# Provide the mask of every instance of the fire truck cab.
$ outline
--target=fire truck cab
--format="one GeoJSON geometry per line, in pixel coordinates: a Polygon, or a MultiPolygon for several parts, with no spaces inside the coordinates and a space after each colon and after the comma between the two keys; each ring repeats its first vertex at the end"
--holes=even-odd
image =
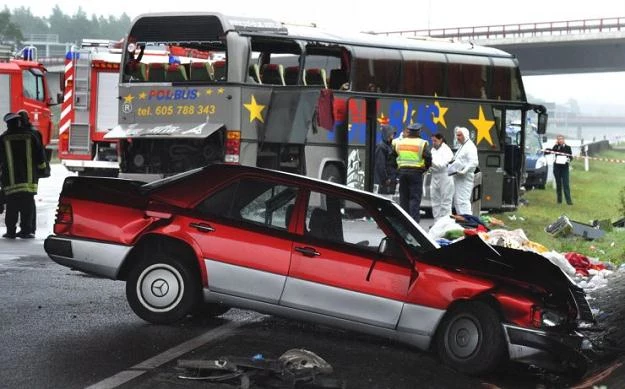
{"type": "Polygon", "coordinates": [[[59,124],[59,157],[62,163],[68,170],[77,172],[82,175],[117,176],[118,168],[117,141],[103,138],[107,132],[118,124],[118,82],[121,51],[119,42],[104,40],[84,39],[79,48],[73,48],[67,53],[63,80],[64,99],[59,124]]]}
{"type": "MultiPolygon", "coordinates": [[[[36,48],[31,46],[23,49],[13,58],[0,59],[0,114],[11,112],[16,112],[23,109],[29,113],[30,120],[33,125],[41,134],[42,141],[47,150],[48,156],[51,154],[50,145],[52,130],[52,124],[50,106],[56,104],[49,92],[46,68],[38,62],[36,48]]],[[[0,120],[0,133],[6,130],[6,124],[0,120]]]]}

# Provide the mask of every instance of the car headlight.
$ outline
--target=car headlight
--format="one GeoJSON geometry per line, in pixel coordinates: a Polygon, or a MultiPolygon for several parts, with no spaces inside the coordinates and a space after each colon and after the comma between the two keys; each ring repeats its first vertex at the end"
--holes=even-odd
{"type": "Polygon", "coordinates": [[[556,327],[562,324],[566,321],[566,317],[558,312],[551,310],[542,308],[534,307],[532,314],[532,321],[535,327],[549,328],[556,327]]]}
{"type": "Polygon", "coordinates": [[[535,167],[536,170],[540,169],[545,166],[546,166],[546,158],[543,156],[542,156],[538,158],[536,162],[535,167]]]}

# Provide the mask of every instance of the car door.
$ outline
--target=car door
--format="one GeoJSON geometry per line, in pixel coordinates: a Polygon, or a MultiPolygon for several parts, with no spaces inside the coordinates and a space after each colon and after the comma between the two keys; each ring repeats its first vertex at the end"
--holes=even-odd
{"type": "Polygon", "coordinates": [[[397,325],[412,276],[411,266],[408,261],[399,260],[377,253],[380,242],[387,237],[370,212],[362,205],[339,196],[313,191],[309,195],[302,234],[295,238],[291,258],[291,266],[280,304],[286,306],[335,317],[392,329],[397,325]]]}
{"type": "Polygon", "coordinates": [[[197,217],[187,217],[183,224],[188,226],[188,234],[196,241],[202,252],[207,272],[208,289],[212,291],[272,303],[278,303],[288,274],[293,236],[288,231],[288,221],[299,190],[295,187],[264,179],[245,177],[206,197],[195,209],[197,217]]]}

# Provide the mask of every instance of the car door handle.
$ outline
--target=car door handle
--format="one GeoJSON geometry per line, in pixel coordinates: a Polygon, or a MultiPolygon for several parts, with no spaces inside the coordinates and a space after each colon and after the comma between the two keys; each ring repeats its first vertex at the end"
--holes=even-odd
{"type": "Polygon", "coordinates": [[[189,225],[194,228],[201,232],[213,232],[216,230],[208,224],[204,223],[190,223],[189,225]]]}
{"type": "Polygon", "coordinates": [[[311,257],[319,256],[321,255],[315,248],[311,247],[295,247],[295,250],[301,253],[306,256],[311,257]]]}

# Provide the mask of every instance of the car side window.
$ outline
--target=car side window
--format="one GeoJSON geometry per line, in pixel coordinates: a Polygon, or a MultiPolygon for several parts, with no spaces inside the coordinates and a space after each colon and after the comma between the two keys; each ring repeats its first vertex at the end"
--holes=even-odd
{"type": "Polygon", "coordinates": [[[273,228],[287,230],[297,194],[297,188],[279,183],[254,178],[240,180],[209,196],[197,206],[197,210],[202,213],[239,221],[244,221],[273,228]]]}
{"type": "Polygon", "coordinates": [[[310,194],[306,217],[306,235],[316,238],[337,243],[344,243],[376,251],[386,235],[375,221],[370,213],[361,205],[355,202],[335,196],[312,191],[310,194]]]}

